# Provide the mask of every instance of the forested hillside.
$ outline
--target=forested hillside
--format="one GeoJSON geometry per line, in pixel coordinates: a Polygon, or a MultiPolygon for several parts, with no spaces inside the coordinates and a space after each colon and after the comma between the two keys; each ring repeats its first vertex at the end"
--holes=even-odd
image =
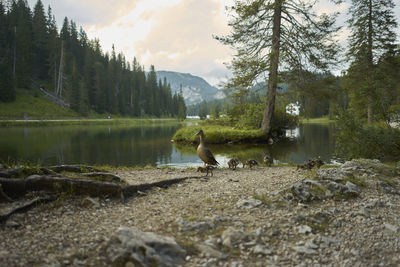
{"type": "Polygon", "coordinates": [[[186,108],[183,97],[179,93],[171,94],[171,88],[166,79],[159,80],[153,65],[147,75],[145,70],[136,59],[129,63],[121,52],[117,54],[113,46],[111,54],[103,52],[98,39],[90,40],[84,30],[66,17],[63,22],[62,28],[58,30],[55,18],[49,5],[46,13],[42,2],[38,0],[32,11],[25,0],[0,1],[0,102],[13,102],[16,98],[16,88],[23,88],[31,90],[42,88],[56,97],[65,100],[71,109],[84,116],[93,111],[100,113],[118,114],[125,116],[186,117],[186,108]]]}

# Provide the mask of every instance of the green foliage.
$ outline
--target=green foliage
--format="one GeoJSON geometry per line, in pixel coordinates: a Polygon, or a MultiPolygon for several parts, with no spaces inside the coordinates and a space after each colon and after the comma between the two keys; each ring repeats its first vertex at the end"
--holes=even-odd
{"type": "Polygon", "coordinates": [[[393,11],[395,6],[393,0],[353,0],[352,5],[349,9],[350,18],[348,21],[351,34],[349,40],[350,46],[347,54],[350,65],[345,78],[345,86],[349,92],[350,100],[350,104],[356,117],[364,119],[367,118],[369,124],[376,120],[386,119],[387,110],[399,94],[396,90],[396,83],[399,83],[398,72],[399,66],[394,59],[394,55],[396,50],[396,35],[395,30],[397,26],[393,11]]]}
{"type": "Polygon", "coordinates": [[[354,118],[352,114],[348,113],[343,113],[337,121],[338,134],[336,142],[336,149],[335,153],[340,157],[344,159],[363,158],[387,160],[400,160],[400,130],[386,126],[385,124],[366,125],[354,118]]]}
{"type": "Polygon", "coordinates": [[[257,140],[266,140],[266,136],[259,130],[249,129],[235,129],[231,127],[227,126],[201,125],[203,126],[193,126],[185,127],[180,129],[174,134],[173,139],[174,141],[178,142],[197,143],[199,138],[195,135],[201,128],[204,132],[207,143],[216,143],[214,144],[233,142],[241,142],[257,140]]]}

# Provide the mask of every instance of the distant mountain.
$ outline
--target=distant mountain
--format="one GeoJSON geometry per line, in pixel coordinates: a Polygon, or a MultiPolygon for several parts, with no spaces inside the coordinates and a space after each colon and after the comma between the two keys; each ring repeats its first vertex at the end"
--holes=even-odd
{"type": "Polygon", "coordinates": [[[169,71],[157,71],[156,73],[158,79],[162,79],[166,78],[168,83],[170,83],[171,87],[172,93],[179,92],[182,85],[182,90],[186,105],[196,104],[201,102],[204,100],[209,101],[217,99],[221,99],[225,97],[224,93],[216,87],[212,86],[202,78],[188,73],[184,73],[169,71]]]}

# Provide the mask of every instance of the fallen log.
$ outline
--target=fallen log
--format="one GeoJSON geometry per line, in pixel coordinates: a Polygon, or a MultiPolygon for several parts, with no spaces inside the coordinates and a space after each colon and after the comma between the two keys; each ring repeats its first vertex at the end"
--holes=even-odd
{"type": "Polygon", "coordinates": [[[121,188],[118,184],[107,182],[102,182],[91,180],[79,179],[54,176],[40,175],[33,175],[23,179],[0,178],[0,183],[2,186],[5,193],[10,196],[17,197],[22,196],[31,191],[42,191],[58,193],[64,192],[68,192],[72,194],[96,196],[106,195],[111,196],[119,196],[121,188]]]}
{"type": "Polygon", "coordinates": [[[57,197],[55,196],[48,196],[44,197],[39,197],[34,199],[26,204],[16,208],[5,214],[1,214],[0,217],[0,223],[4,222],[12,215],[16,213],[20,213],[25,212],[41,204],[45,204],[53,201],[57,199],[57,197]]]}
{"type": "Polygon", "coordinates": [[[199,177],[188,177],[178,178],[149,183],[134,185],[122,185],[115,183],[81,179],[55,176],[39,175],[33,175],[25,179],[0,178],[0,183],[2,186],[4,191],[8,196],[15,197],[20,197],[31,191],[43,191],[55,193],[67,192],[76,195],[86,195],[95,197],[97,196],[120,197],[124,201],[125,199],[139,194],[138,191],[143,192],[155,187],[167,188],[171,185],[185,181],[185,180],[199,177]]]}

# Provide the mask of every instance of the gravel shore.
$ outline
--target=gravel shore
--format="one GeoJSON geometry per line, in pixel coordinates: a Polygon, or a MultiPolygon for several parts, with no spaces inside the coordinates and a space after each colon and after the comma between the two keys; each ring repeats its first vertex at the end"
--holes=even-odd
{"type": "MultiPolygon", "coordinates": [[[[400,266],[400,191],[390,192],[379,186],[376,173],[369,173],[359,194],[353,198],[328,198],[316,201],[298,202],[292,200],[282,201],[272,201],[274,197],[301,180],[308,177],[317,171],[297,171],[295,167],[255,167],[235,170],[225,169],[214,170],[213,175],[207,177],[193,169],[167,169],[123,170],[114,172],[130,184],[140,184],[181,177],[193,177],[167,188],[154,188],[122,203],[119,199],[74,197],[66,197],[50,204],[43,205],[21,214],[15,214],[0,229],[0,266],[110,266],[105,251],[111,236],[122,226],[135,228],[143,232],[151,232],[161,236],[171,237],[186,251],[183,266],[400,266]]],[[[396,176],[392,180],[396,187],[400,178],[396,176]]],[[[136,266],[128,262],[125,266],[136,266]]]]}

